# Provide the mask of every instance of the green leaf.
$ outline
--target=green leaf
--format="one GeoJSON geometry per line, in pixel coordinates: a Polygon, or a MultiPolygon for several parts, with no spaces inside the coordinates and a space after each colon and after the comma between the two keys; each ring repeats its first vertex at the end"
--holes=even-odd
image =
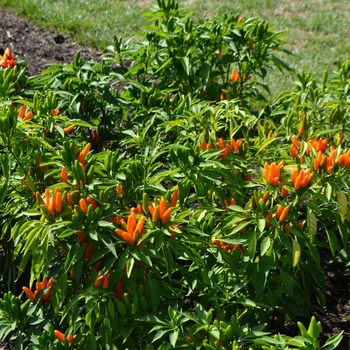
{"type": "MultiPolygon", "coordinates": [[[[263,232],[265,228],[266,224],[266,219],[262,218],[261,217],[258,221],[258,230],[261,232],[263,232]]],[[[263,255],[262,253],[261,255],[263,255]]]]}
{"type": "Polygon", "coordinates": [[[80,119],[69,119],[69,124],[73,124],[77,126],[80,126],[88,128],[94,128],[94,126],[89,123],[86,122],[80,119]]]}
{"type": "MultiPolygon", "coordinates": [[[[260,255],[262,256],[267,252],[271,245],[271,241],[270,237],[265,237],[262,241],[260,247],[260,255]]],[[[264,221],[265,223],[265,220],[264,221]]]]}
{"type": "Polygon", "coordinates": [[[156,323],[161,325],[165,325],[168,324],[156,316],[152,315],[146,315],[148,316],[144,316],[138,319],[141,321],[149,322],[153,323],[156,323]]]}
{"type": "Polygon", "coordinates": [[[166,67],[173,59],[171,56],[170,58],[169,58],[160,66],[156,72],[153,73],[156,74],[158,73],[166,67]]]}
{"type": "Polygon", "coordinates": [[[279,139],[280,138],[269,138],[265,140],[256,153],[257,154],[258,154],[268,146],[272,143],[279,139]]]}
{"type": "Polygon", "coordinates": [[[330,201],[332,192],[332,186],[327,182],[325,185],[325,191],[327,200],[330,201]]]}
{"type": "Polygon", "coordinates": [[[307,224],[308,232],[311,237],[313,237],[316,235],[317,231],[317,220],[315,215],[309,210],[307,213],[307,224]]]}
{"type": "Polygon", "coordinates": [[[106,221],[102,220],[98,221],[98,226],[106,228],[110,228],[114,230],[115,228],[114,224],[111,222],[106,221]]]}
{"type": "Polygon", "coordinates": [[[327,350],[332,350],[337,348],[341,341],[342,340],[344,331],[341,331],[341,332],[330,337],[326,342],[323,347],[326,347],[327,345],[327,350]]]}
{"type": "Polygon", "coordinates": [[[284,284],[286,285],[287,290],[290,297],[293,298],[294,292],[294,280],[292,276],[287,272],[280,268],[279,271],[280,271],[280,275],[284,284]]]}
{"type": "Polygon", "coordinates": [[[160,296],[159,295],[159,291],[158,284],[150,279],[148,277],[147,284],[147,294],[149,302],[153,312],[157,310],[158,308],[160,296]]]}
{"type": "Polygon", "coordinates": [[[4,175],[7,181],[11,180],[10,179],[10,161],[9,152],[6,152],[4,156],[4,157],[1,162],[3,175],[4,175]]]}
{"type": "Polygon", "coordinates": [[[293,249],[292,256],[292,266],[295,267],[299,262],[301,253],[301,249],[299,243],[294,239],[292,239],[292,245],[293,249]]]}
{"type": "Polygon", "coordinates": [[[105,245],[113,255],[117,258],[118,258],[115,247],[113,243],[109,237],[103,234],[99,234],[99,238],[102,240],[105,245]]]}
{"type": "Polygon", "coordinates": [[[69,271],[71,267],[75,264],[76,261],[81,261],[79,260],[83,259],[84,252],[85,250],[83,246],[79,246],[78,244],[73,244],[75,245],[72,245],[68,252],[65,263],[65,271],[69,271]]]}
{"type": "Polygon", "coordinates": [[[201,69],[202,73],[202,82],[204,86],[206,85],[209,79],[210,75],[210,70],[211,66],[209,62],[207,61],[205,61],[202,65],[201,69]]]}
{"type": "Polygon", "coordinates": [[[66,273],[62,273],[58,278],[57,282],[52,290],[51,300],[55,313],[58,313],[60,305],[65,296],[67,287],[67,275],[66,273]]]}
{"type": "Polygon", "coordinates": [[[201,173],[201,175],[213,182],[217,185],[221,185],[222,182],[221,175],[219,172],[212,170],[202,170],[201,173]]]}
{"type": "Polygon", "coordinates": [[[232,303],[237,304],[239,304],[245,306],[253,307],[257,307],[257,304],[251,300],[247,298],[243,297],[241,297],[237,299],[232,303]]]}
{"type": "Polygon", "coordinates": [[[348,200],[346,195],[343,191],[339,191],[337,196],[337,200],[339,208],[338,207],[338,212],[344,220],[345,215],[347,214],[348,208],[348,200]]]}
{"type": "Polygon", "coordinates": [[[343,247],[346,247],[348,243],[349,231],[349,227],[347,223],[343,221],[340,215],[338,214],[337,213],[335,217],[337,225],[342,241],[343,247]]]}
{"type": "Polygon", "coordinates": [[[130,277],[134,267],[135,260],[132,256],[131,258],[128,258],[126,266],[126,273],[128,278],[130,277]]]}
{"type": "Polygon", "coordinates": [[[164,250],[164,255],[166,263],[167,270],[168,276],[169,281],[171,281],[173,268],[173,258],[171,253],[166,247],[164,250]]]}
{"type": "Polygon", "coordinates": [[[111,317],[112,319],[115,315],[115,309],[114,304],[111,298],[109,298],[108,303],[108,310],[109,314],[111,317]]]}
{"type": "Polygon", "coordinates": [[[185,71],[188,76],[190,75],[190,62],[188,57],[183,57],[182,60],[183,67],[185,71]]]}
{"type": "Polygon", "coordinates": [[[256,252],[257,242],[256,234],[253,232],[250,236],[248,242],[248,246],[247,248],[250,259],[253,259],[255,255],[256,252]]]}
{"type": "Polygon", "coordinates": [[[179,334],[179,330],[175,330],[174,332],[169,335],[169,339],[171,344],[174,349],[176,345],[176,344],[179,334]]]}
{"type": "Polygon", "coordinates": [[[332,254],[333,258],[335,256],[336,252],[338,249],[338,244],[336,236],[333,230],[329,229],[326,227],[324,227],[326,231],[328,239],[329,244],[332,254]]]}
{"type": "Polygon", "coordinates": [[[137,137],[137,136],[134,132],[133,130],[123,130],[122,132],[125,134],[130,136],[134,139],[138,138],[137,137]]]}
{"type": "Polygon", "coordinates": [[[161,330],[157,331],[157,332],[154,337],[152,341],[152,343],[161,338],[167,333],[171,331],[170,329],[165,329],[161,330]]]}
{"type": "Polygon", "coordinates": [[[8,186],[8,182],[4,182],[0,188],[0,203],[1,205],[4,201],[7,194],[8,186]]]}

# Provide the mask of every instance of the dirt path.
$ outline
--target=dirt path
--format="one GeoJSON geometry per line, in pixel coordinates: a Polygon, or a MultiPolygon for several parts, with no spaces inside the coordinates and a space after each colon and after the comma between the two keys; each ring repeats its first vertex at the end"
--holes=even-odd
{"type": "Polygon", "coordinates": [[[0,30],[0,54],[9,46],[16,57],[27,61],[30,75],[34,75],[39,74],[46,66],[46,64],[54,62],[63,62],[68,63],[72,61],[77,51],[80,50],[82,59],[99,62],[102,53],[70,41],[58,33],[54,33],[46,31],[38,27],[24,19],[16,16],[6,11],[0,10],[0,21],[2,24],[0,30]]]}

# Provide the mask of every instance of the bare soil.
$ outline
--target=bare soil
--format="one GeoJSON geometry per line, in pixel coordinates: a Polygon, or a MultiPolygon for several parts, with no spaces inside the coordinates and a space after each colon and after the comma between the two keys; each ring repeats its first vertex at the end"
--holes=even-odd
{"type": "MultiPolygon", "coordinates": [[[[37,75],[46,68],[48,63],[59,62],[68,63],[72,61],[79,49],[82,59],[99,62],[102,53],[98,51],[71,41],[58,33],[49,32],[36,26],[25,19],[16,16],[0,9],[0,21],[2,24],[0,30],[0,54],[9,46],[17,59],[26,60],[29,68],[29,75],[37,75]]],[[[344,334],[342,344],[336,349],[345,350],[350,349],[349,341],[350,339],[350,319],[345,318],[350,315],[350,276],[345,274],[346,270],[343,264],[339,263],[329,263],[331,257],[328,251],[322,252],[322,264],[326,277],[326,281],[327,291],[325,295],[326,299],[326,306],[322,308],[314,301],[312,307],[312,313],[322,324],[322,341],[343,330],[344,334]]],[[[289,322],[284,325],[283,329],[277,330],[281,333],[293,336],[299,333],[296,324],[289,322]]],[[[0,350],[7,350],[12,348],[11,343],[0,343],[0,350]]],[[[301,320],[306,325],[307,321],[301,320]]]]}
{"type": "Polygon", "coordinates": [[[81,55],[84,60],[89,60],[99,62],[101,57],[102,52],[95,50],[71,41],[59,33],[49,32],[36,26],[24,18],[20,18],[10,13],[0,9],[0,23],[2,23],[0,30],[0,55],[8,46],[15,55],[16,58],[27,61],[29,75],[36,75],[47,68],[47,64],[55,62],[68,63],[72,61],[79,50],[81,55]]]}

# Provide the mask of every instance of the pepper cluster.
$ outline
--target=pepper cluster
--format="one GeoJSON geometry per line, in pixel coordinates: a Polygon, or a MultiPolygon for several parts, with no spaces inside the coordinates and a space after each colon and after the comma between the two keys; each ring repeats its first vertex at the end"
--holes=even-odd
{"type": "Polygon", "coordinates": [[[40,192],[36,191],[36,201],[40,207],[40,209],[45,216],[57,215],[58,214],[62,211],[63,207],[63,200],[62,195],[59,188],[54,191],[52,197],[49,189],[45,189],[45,199],[42,198],[40,192]]]}
{"type": "Polygon", "coordinates": [[[311,174],[311,169],[309,168],[307,169],[298,171],[296,170],[295,169],[292,173],[292,185],[293,183],[295,189],[298,190],[301,188],[305,188],[311,183],[314,176],[314,174],[311,174]]]}
{"type": "Polygon", "coordinates": [[[43,296],[41,297],[40,302],[41,304],[50,299],[54,282],[52,277],[51,279],[44,278],[42,282],[37,282],[36,285],[36,289],[34,292],[26,286],[22,287],[23,290],[31,301],[34,302],[36,295],[42,290],[47,289],[43,296]]]}
{"type": "Polygon", "coordinates": [[[267,162],[265,162],[263,175],[266,180],[271,184],[275,186],[277,186],[279,182],[280,179],[281,169],[284,164],[284,161],[282,161],[278,164],[275,162],[269,165],[267,162]]]}
{"type": "Polygon", "coordinates": [[[14,54],[11,52],[10,48],[6,48],[6,49],[3,56],[1,54],[0,57],[0,66],[4,68],[10,67],[12,68],[16,66],[16,63],[14,54]]]}
{"type": "MultiPolygon", "coordinates": [[[[215,148],[218,149],[222,150],[222,152],[219,157],[220,158],[224,158],[230,153],[231,148],[234,153],[238,153],[242,158],[246,154],[248,145],[248,141],[242,142],[242,139],[238,139],[237,142],[235,139],[231,139],[230,142],[225,144],[224,140],[221,138],[217,138],[216,141],[215,148]]],[[[203,151],[207,150],[212,149],[212,148],[211,144],[206,142],[203,139],[199,145],[200,147],[203,151]]]]}

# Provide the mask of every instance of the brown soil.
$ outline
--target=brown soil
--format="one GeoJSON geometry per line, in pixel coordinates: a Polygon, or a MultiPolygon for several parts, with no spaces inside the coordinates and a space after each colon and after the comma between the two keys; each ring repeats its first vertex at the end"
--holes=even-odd
{"type": "MultiPolygon", "coordinates": [[[[9,46],[17,58],[27,61],[30,75],[36,75],[46,68],[48,63],[57,62],[70,63],[79,49],[83,59],[99,62],[102,53],[73,42],[58,33],[49,32],[37,27],[23,18],[19,18],[7,12],[0,10],[1,23],[6,23],[6,26],[2,25],[0,32],[0,54],[9,46]]],[[[322,341],[344,329],[343,341],[337,349],[344,350],[350,349],[349,345],[350,333],[350,319],[345,319],[350,313],[350,275],[344,275],[345,269],[344,265],[339,263],[329,263],[330,257],[328,252],[324,252],[322,256],[323,260],[323,266],[326,276],[327,293],[326,294],[326,304],[325,308],[318,307],[316,301],[312,307],[312,313],[318,321],[322,321],[322,341]]],[[[292,336],[298,333],[295,323],[288,323],[279,331],[283,334],[287,334],[292,336]]],[[[0,343],[0,350],[10,349],[11,345],[8,343],[0,343]]]]}
{"type": "Polygon", "coordinates": [[[46,68],[48,63],[59,62],[68,63],[72,61],[79,50],[83,59],[99,62],[102,53],[71,41],[62,35],[50,32],[38,27],[24,19],[4,11],[0,9],[0,17],[2,25],[0,31],[0,54],[9,46],[16,57],[16,58],[27,61],[29,75],[37,75],[46,68]]]}

